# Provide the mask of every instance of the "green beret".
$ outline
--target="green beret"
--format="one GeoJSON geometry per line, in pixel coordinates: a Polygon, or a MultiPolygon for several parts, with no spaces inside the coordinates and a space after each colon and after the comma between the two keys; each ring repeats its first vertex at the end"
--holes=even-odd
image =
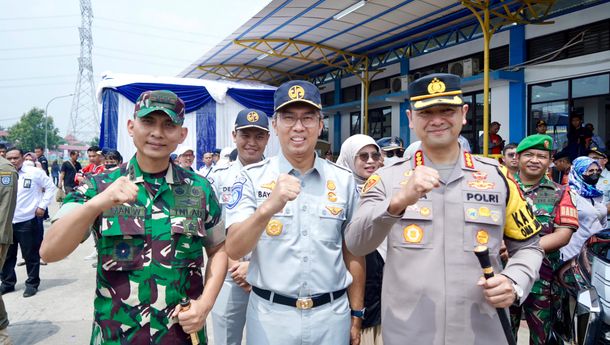
{"type": "Polygon", "coordinates": [[[522,140],[516,148],[516,152],[519,153],[529,149],[535,149],[549,151],[553,151],[553,139],[549,135],[539,134],[535,134],[527,137],[522,140]]]}

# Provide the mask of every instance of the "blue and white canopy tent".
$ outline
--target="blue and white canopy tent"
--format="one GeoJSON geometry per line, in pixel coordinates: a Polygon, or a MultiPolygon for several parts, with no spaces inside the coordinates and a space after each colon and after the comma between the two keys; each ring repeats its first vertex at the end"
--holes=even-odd
{"type": "MultiPolygon", "coordinates": [[[[231,133],[237,113],[244,108],[253,108],[263,111],[270,117],[273,113],[273,95],[275,87],[262,84],[197,79],[108,73],[104,76],[97,89],[98,100],[102,105],[100,133],[100,147],[117,149],[128,160],[135,152],[136,148],[127,132],[127,120],[133,117],[135,102],[142,91],[151,90],[171,90],[185,101],[186,109],[184,125],[189,129],[189,133],[183,145],[196,148],[196,162],[198,169],[202,164],[201,159],[205,152],[212,152],[215,148],[234,147],[231,133]]],[[[265,153],[267,157],[275,155],[280,148],[277,139],[271,127],[271,137],[265,153]]]]}

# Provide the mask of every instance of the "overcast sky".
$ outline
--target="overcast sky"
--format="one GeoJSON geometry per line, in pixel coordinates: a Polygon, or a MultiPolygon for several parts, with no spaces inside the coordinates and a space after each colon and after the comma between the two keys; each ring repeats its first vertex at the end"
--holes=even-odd
{"type": "MultiPolygon", "coordinates": [[[[187,1],[145,0],[92,0],[94,18],[92,29],[94,46],[93,51],[94,83],[98,83],[104,72],[147,74],[162,76],[175,76],[186,67],[260,11],[271,0],[191,0],[187,1]]],[[[47,103],[54,97],[74,93],[78,72],[77,59],[80,53],[80,41],[78,31],[80,23],[80,2],[76,0],[49,1],[45,0],[28,0],[18,1],[0,0],[2,11],[0,15],[0,96],[3,106],[0,110],[0,127],[9,127],[34,106],[44,109],[47,103]]],[[[68,131],[72,96],[55,100],[50,105],[48,111],[63,136],[68,131]]]]}

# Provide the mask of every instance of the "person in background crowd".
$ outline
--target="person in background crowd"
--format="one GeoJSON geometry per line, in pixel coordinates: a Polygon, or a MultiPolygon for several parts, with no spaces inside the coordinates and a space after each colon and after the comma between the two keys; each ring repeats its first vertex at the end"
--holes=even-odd
{"type": "Polygon", "coordinates": [[[388,166],[399,160],[403,157],[405,151],[403,141],[400,137],[385,137],[376,141],[381,150],[382,157],[382,161],[383,165],[388,166]]]}
{"type": "MultiPolygon", "coordinates": [[[[231,163],[216,166],[208,178],[214,189],[223,211],[223,221],[226,216],[226,207],[232,196],[231,188],[238,179],[243,167],[262,161],[264,152],[270,136],[269,131],[269,120],[267,115],[259,110],[245,108],[237,114],[232,135],[236,148],[236,159],[231,163]]],[[[241,345],[251,287],[246,280],[251,255],[248,254],[238,260],[229,259],[228,264],[229,268],[220,293],[212,310],[212,315],[214,335],[214,341],[219,344],[228,345],[241,345]]],[[[255,182],[265,183],[265,179],[255,182]]]]}
{"type": "Polygon", "coordinates": [[[548,179],[546,174],[551,163],[551,153],[553,149],[553,140],[550,136],[541,134],[534,134],[523,139],[515,150],[518,155],[518,171],[514,176],[515,180],[529,203],[538,222],[542,225],[542,229],[539,233],[540,237],[540,247],[544,250],[545,254],[539,273],[540,279],[535,282],[529,295],[521,306],[511,306],[510,310],[515,340],[517,337],[522,314],[524,314],[529,330],[529,338],[532,345],[545,344],[551,333],[554,313],[560,309],[559,296],[562,292],[554,281],[554,272],[559,268],[561,263],[559,249],[568,243],[573,233],[578,227],[578,218],[577,211],[569,192],[569,187],[557,184],[548,179]]]}
{"type": "Polygon", "coordinates": [[[104,164],[105,170],[112,169],[123,164],[123,158],[119,151],[115,150],[109,150],[105,153],[105,157],[104,164]]]}
{"type": "Polygon", "coordinates": [[[58,186],[59,182],[59,175],[60,167],[57,160],[58,159],[54,160],[53,161],[51,165],[51,174],[53,181],[56,186],[58,186]]]}
{"type": "Polygon", "coordinates": [[[42,166],[41,163],[36,160],[36,157],[34,153],[32,152],[28,152],[24,154],[24,164],[27,166],[34,167],[38,168],[42,170],[42,166]]]}
{"type": "Polygon", "coordinates": [[[211,187],[207,181],[197,174],[180,168],[169,162],[169,156],[188,135],[188,130],[184,125],[184,102],[170,90],[144,91],[136,102],[133,117],[127,121],[127,130],[137,151],[128,163],[102,174],[90,176],[87,181],[67,196],[43,242],[40,254],[49,262],[61,260],[74,251],[90,231],[98,238],[99,259],[96,274],[96,287],[91,344],[176,345],[192,345],[191,334],[196,332],[202,345],[208,344],[204,327],[206,318],[215,301],[225,275],[227,258],[224,249],[225,233],[220,221],[220,209],[211,187]],[[201,268],[204,262],[203,247],[209,259],[206,267],[205,286],[201,268]],[[189,309],[181,311],[180,300],[187,297],[191,299],[189,309]]]}
{"type": "Polygon", "coordinates": [[[44,155],[44,150],[42,146],[36,146],[34,150],[34,152],[36,156],[37,161],[40,163],[41,167],[45,173],[49,176],[49,166],[47,158],[44,155]]]}
{"type": "Polygon", "coordinates": [[[0,143],[0,157],[4,157],[6,156],[6,152],[7,148],[5,144],[0,143]]]}
{"type": "MultiPolygon", "coordinates": [[[[377,249],[365,257],[366,267],[366,273],[364,305],[364,311],[362,324],[361,337],[361,345],[383,345],[381,330],[381,298],[383,274],[383,269],[387,251],[387,243],[385,240],[377,249]]],[[[381,167],[381,157],[380,148],[372,137],[360,134],[356,134],[346,139],[342,144],[340,154],[337,160],[337,164],[345,167],[351,170],[356,183],[358,195],[360,194],[368,178],[381,167]]]]}
{"type": "Polygon", "coordinates": [[[542,120],[538,120],[536,124],[535,130],[537,134],[546,134],[547,130],[547,125],[546,121],[541,119],[542,120]]]}
{"type": "Polygon", "coordinates": [[[581,126],[583,122],[582,115],[578,114],[571,114],[570,119],[570,125],[567,132],[566,137],[562,145],[562,149],[570,145],[580,143],[584,134],[585,128],[581,126]]]}
{"type": "Polygon", "coordinates": [[[594,127],[592,123],[587,123],[585,126],[586,129],[592,133],[592,137],[590,147],[592,148],[594,147],[604,151],[606,149],[604,141],[599,135],[595,134],[594,127]]]}
{"type": "Polygon", "coordinates": [[[594,234],[606,228],[608,223],[607,218],[608,211],[606,206],[603,202],[603,193],[595,187],[599,180],[602,169],[599,163],[591,158],[587,157],[578,157],[573,163],[572,169],[569,174],[569,184],[570,188],[574,193],[574,201],[578,211],[579,227],[567,245],[561,248],[561,257],[563,261],[567,261],[577,255],[580,251],[584,243],[594,234]]]}
{"type": "Polygon", "coordinates": [[[515,302],[522,303],[537,278],[543,254],[538,244],[541,227],[513,179],[509,178],[506,171],[496,160],[472,155],[462,150],[458,142],[459,133],[466,122],[468,107],[462,97],[460,77],[450,74],[430,74],[409,84],[410,108],[407,112],[409,126],[422,141],[421,149],[411,156],[381,168],[367,180],[361,194],[358,208],[345,232],[345,244],[354,255],[365,255],[374,251],[387,238],[387,258],[384,269],[382,299],[382,328],[384,345],[402,345],[411,341],[420,344],[501,344],[504,334],[495,308],[505,308],[515,302]],[[488,247],[493,268],[498,274],[488,279],[483,278],[480,265],[473,251],[480,244],[488,247]],[[500,265],[499,250],[503,239],[510,255],[506,268],[500,265]]]}
{"type": "MultiPolygon", "coordinates": [[[[15,211],[18,188],[18,181],[19,177],[15,168],[8,160],[0,155],[0,208],[3,212],[0,212],[0,267],[3,267],[5,260],[13,239],[13,227],[12,223],[15,211]]],[[[12,345],[7,329],[9,322],[4,302],[0,293],[0,345],[12,345]]]]}
{"type": "Polygon", "coordinates": [[[0,293],[3,294],[14,291],[17,280],[15,269],[18,245],[26,264],[28,278],[24,281],[26,286],[23,297],[31,297],[37,293],[40,282],[39,272],[40,266],[40,257],[39,252],[40,246],[39,223],[37,218],[44,216],[45,211],[55,194],[56,188],[51,179],[40,169],[24,165],[24,152],[18,148],[7,149],[7,159],[15,168],[19,174],[16,210],[13,219],[13,243],[9,249],[1,275],[0,293]]]}
{"type": "Polygon", "coordinates": [[[98,146],[91,146],[87,151],[88,158],[90,163],[77,174],[75,178],[75,183],[79,186],[85,179],[87,174],[91,174],[94,175],[102,173],[104,170],[104,157],[101,148],[98,146]]]}
{"type": "Polygon", "coordinates": [[[553,181],[562,185],[568,185],[568,179],[572,164],[568,154],[565,150],[561,150],[553,155],[553,162],[555,167],[555,171],[553,173],[553,181]]]}
{"type": "Polygon", "coordinates": [[[515,175],[519,169],[519,159],[516,150],[518,145],[514,143],[510,143],[504,147],[502,151],[502,163],[507,169],[511,177],[515,175]]]}
{"type": "Polygon", "coordinates": [[[610,221],[610,172],[607,168],[608,160],[606,152],[600,149],[596,148],[592,148],[587,156],[597,161],[601,165],[602,171],[598,182],[595,187],[603,193],[603,202],[606,206],[608,211],[608,217],[610,221]]]}
{"type": "Polygon", "coordinates": [[[213,158],[213,154],[210,152],[205,152],[202,160],[204,164],[199,170],[198,173],[204,177],[208,177],[214,166],[213,158]]]}
{"type": "Polygon", "coordinates": [[[334,159],[333,154],[331,150],[327,150],[329,151],[326,151],[324,155],[325,159],[330,160],[328,161],[334,162],[334,159]]]}
{"type": "Polygon", "coordinates": [[[318,138],[324,127],[320,94],[316,86],[307,81],[293,80],[280,85],[274,94],[274,116],[272,123],[280,144],[280,152],[275,156],[244,168],[232,189],[232,197],[227,206],[227,253],[231,259],[237,260],[252,251],[247,280],[253,289],[249,299],[246,330],[248,345],[278,345],[323,344],[342,345],[359,344],[360,330],[365,278],[364,257],[355,257],[346,248],[343,239],[343,232],[354,210],[357,196],[355,182],[350,171],[318,156],[315,150],[318,138]]]}
{"type": "Polygon", "coordinates": [[[229,156],[229,163],[236,161],[238,157],[238,152],[237,148],[232,150],[229,156]]]}
{"type": "MultiPolygon", "coordinates": [[[[495,154],[499,155],[502,154],[502,150],[504,146],[505,142],[500,135],[498,135],[501,125],[499,122],[495,121],[490,124],[489,129],[489,144],[488,148],[489,150],[489,154],[495,154]]],[[[479,149],[482,154],[483,151],[483,134],[481,134],[479,138],[479,149]]]]}
{"type": "Polygon", "coordinates": [[[191,147],[187,146],[181,146],[177,151],[178,159],[178,163],[181,168],[191,171],[195,172],[192,166],[195,158],[194,150],[191,147]]]}
{"type": "Polygon", "coordinates": [[[235,152],[235,159],[237,159],[237,153],[236,149],[231,146],[230,147],[226,147],[221,150],[220,153],[220,157],[218,161],[218,162],[214,165],[219,167],[223,166],[227,166],[231,161],[231,152],[232,154],[234,150],[235,152]]]}
{"type": "Polygon", "coordinates": [[[212,156],[213,165],[216,165],[218,162],[220,158],[221,149],[215,149],[212,156]]]}

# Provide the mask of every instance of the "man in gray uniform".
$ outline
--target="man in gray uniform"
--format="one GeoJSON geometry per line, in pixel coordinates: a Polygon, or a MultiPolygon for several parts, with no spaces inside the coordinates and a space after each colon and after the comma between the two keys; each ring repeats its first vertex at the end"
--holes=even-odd
{"type": "Polygon", "coordinates": [[[227,206],[227,247],[229,256],[236,260],[253,251],[246,282],[252,286],[247,313],[247,343],[254,345],[319,345],[323,344],[344,345],[358,343],[361,319],[351,316],[350,307],[356,315],[362,315],[364,287],[364,258],[354,256],[346,250],[343,241],[343,232],[355,208],[356,188],[351,172],[315,155],[315,145],[323,127],[320,95],[317,87],[306,81],[291,81],[281,85],[276,91],[274,97],[275,114],[272,123],[282,149],[278,156],[245,167],[232,189],[232,197],[227,206]]]}
{"type": "MultiPolygon", "coordinates": [[[[5,157],[0,156],[0,209],[2,210],[0,218],[0,269],[3,265],[9,248],[12,243],[13,233],[12,222],[16,204],[18,175],[16,170],[5,157]]],[[[7,314],[3,300],[0,294],[0,345],[10,345],[11,343],[7,330],[9,323],[7,314]]]]}
{"type": "Polygon", "coordinates": [[[402,345],[411,338],[421,344],[502,344],[505,337],[495,308],[506,308],[515,301],[522,302],[537,277],[543,254],[538,244],[540,227],[515,183],[495,160],[474,156],[460,149],[457,138],[466,121],[467,105],[463,103],[459,77],[448,74],[432,74],[410,84],[411,110],[407,112],[410,126],[422,141],[421,148],[411,156],[379,170],[369,178],[362,191],[359,207],[345,233],[346,245],[357,256],[372,252],[387,236],[388,248],[382,295],[383,340],[385,345],[402,345]],[[485,280],[473,249],[480,244],[488,247],[496,277],[485,280]],[[502,270],[499,251],[503,239],[511,256],[506,267],[502,270]]]}
{"type": "MultiPolygon", "coordinates": [[[[267,115],[261,111],[253,109],[244,109],[238,113],[232,134],[233,140],[237,147],[238,158],[227,165],[217,166],[207,178],[214,188],[217,198],[223,210],[223,218],[225,214],[225,207],[231,198],[231,187],[238,178],[243,167],[261,161],[269,138],[269,123],[267,115]]],[[[221,290],[212,309],[213,330],[215,343],[225,345],[241,345],[244,326],[246,321],[246,314],[250,287],[246,280],[246,276],[249,266],[250,254],[238,260],[229,259],[228,266],[228,271],[221,290]]]]}

